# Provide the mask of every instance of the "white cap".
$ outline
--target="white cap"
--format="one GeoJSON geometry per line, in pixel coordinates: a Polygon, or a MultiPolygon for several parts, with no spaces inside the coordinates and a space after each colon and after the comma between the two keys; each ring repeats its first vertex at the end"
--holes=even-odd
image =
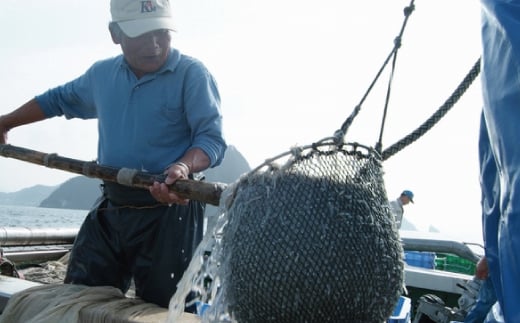
{"type": "Polygon", "coordinates": [[[170,4],[168,0],[111,0],[111,10],[112,22],[116,22],[127,36],[133,38],[154,30],[164,29],[175,30],[172,17],[170,4]]]}

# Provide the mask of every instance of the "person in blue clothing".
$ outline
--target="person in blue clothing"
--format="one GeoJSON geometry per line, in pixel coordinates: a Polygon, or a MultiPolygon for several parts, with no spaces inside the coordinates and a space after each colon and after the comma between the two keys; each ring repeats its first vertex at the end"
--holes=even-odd
{"type": "Polygon", "coordinates": [[[520,27],[520,0],[481,0],[482,22],[481,26],[482,48],[482,71],[483,115],[480,130],[479,152],[481,172],[481,183],[483,200],[487,201],[482,207],[483,212],[485,253],[489,269],[489,273],[503,317],[504,322],[520,322],[520,146],[518,142],[520,135],[519,127],[520,117],[520,27]]]}
{"type": "Polygon", "coordinates": [[[0,143],[6,143],[8,132],[15,127],[59,116],[98,120],[98,163],[106,166],[135,169],[155,174],[167,174],[163,183],[156,182],[148,189],[140,189],[107,182],[103,183],[103,192],[82,224],[71,253],[65,283],[82,284],[91,286],[108,285],[127,291],[133,278],[136,295],[146,301],[167,307],[179,281],[202,237],[204,204],[181,197],[168,189],[168,185],[180,179],[193,178],[193,174],[221,164],[226,147],[222,132],[222,119],[219,94],[215,80],[203,63],[171,47],[171,32],[174,28],[169,0],[112,0],[109,29],[113,42],[121,47],[122,55],[96,62],[82,75],[67,83],[42,93],[9,114],[0,117],[0,143]]]}
{"type": "Polygon", "coordinates": [[[465,318],[464,323],[483,323],[492,307],[496,302],[497,300],[492,281],[489,276],[489,270],[487,260],[484,255],[478,262],[476,268],[475,277],[482,281],[477,299],[475,304],[468,313],[465,318]]]}

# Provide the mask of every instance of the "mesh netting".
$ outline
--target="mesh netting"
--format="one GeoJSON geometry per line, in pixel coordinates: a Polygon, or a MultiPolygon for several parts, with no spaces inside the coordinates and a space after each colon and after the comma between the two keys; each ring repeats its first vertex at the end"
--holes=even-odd
{"type": "Polygon", "coordinates": [[[402,292],[403,280],[402,248],[394,222],[389,210],[380,161],[371,149],[347,144],[337,147],[331,144],[295,151],[282,166],[253,171],[235,183],[231,205],[221,217],[221,226],[214,236],[210,258],[204,263],[208,267],[202,275],[212,279],[211,307],[203,318],[204,322],[233,322],[246,323],[269,322],[299,323],[350,322],[383,322],[389,317],[402,292]]]}

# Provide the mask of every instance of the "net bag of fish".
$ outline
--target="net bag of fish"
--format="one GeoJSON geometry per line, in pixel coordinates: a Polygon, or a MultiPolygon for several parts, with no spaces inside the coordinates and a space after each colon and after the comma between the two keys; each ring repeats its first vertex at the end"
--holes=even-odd
{"type": "Polygon", "coordinates": [[[272,322],[281,323],[367,322],[382,323],[389,317],[403,290],[403,251],[393,219],[390,214],[380,160],[372,149],[355,144],[323,145],[292,151],[290,158],[278,167],[270,163],[267,169],[253,171],[240,179],[236,184],[231,205],[225,213],[222,227],[217,235],[210,260],[219,268],[211,276],[215,285],[210,308],[203,318],[203,322],[230,322],[249,323],[272,322]]]}

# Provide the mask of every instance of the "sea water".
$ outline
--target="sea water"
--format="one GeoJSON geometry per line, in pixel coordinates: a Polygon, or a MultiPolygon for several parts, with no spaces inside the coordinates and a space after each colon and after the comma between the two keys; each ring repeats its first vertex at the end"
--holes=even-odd
{"type": "Polygon", "coordinates": [[[0,227],[16,227],[39,228],[79,228],[87,214],[88,210],[67,209],[47,208],[26,206],[4,205],[0,205],[0,227]]]}

